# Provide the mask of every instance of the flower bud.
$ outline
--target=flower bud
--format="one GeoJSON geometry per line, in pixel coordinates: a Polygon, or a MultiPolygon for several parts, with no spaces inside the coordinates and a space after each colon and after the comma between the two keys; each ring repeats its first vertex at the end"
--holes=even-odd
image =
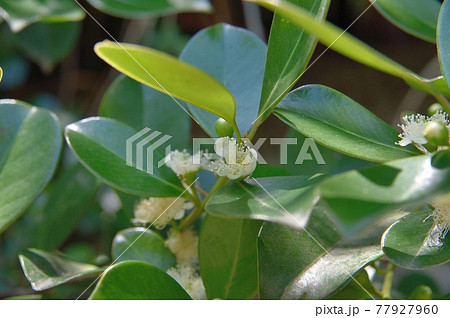
{"type": "Polygon", "coordinates": [[[449,131],[447,127],[443,122],[439,121],[429,121],[425,126],[423,132],[424,137],[426,138],[428,142],[425,146],[431,151],[435,150],[439,146],[447,146],[449,143],[449,131]]]}
{"type": "Polygon", "coordinates": [[[444,111],[444,109],[442,105],[438,103],[433,103],[435,104],[430,105],[427,111],[428,116],[432,116],[438,112],[440,111],[444,111]]]}
{"type": "Polygon", "coordinates": [[[234,133],[233,127],[226,121],[222,118],[220,118],[216,121],[215,125],[215,129],[218,136],[219,137],[232,137],[234,133]]]}
{"type": "Polygon", "coordinates": [[[417,286],[408,298],[410,300],[432,300],[433,298],[433,293],[430,287],[425,285],[420,285],[418,286],[417,286]]]}

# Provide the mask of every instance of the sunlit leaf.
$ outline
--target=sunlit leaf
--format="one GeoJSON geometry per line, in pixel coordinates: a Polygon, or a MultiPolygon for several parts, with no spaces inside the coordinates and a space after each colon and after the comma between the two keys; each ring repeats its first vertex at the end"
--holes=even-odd
{"type": "Polygon", "coordinates": [[[73,261],[65,257],[61,254],[55,254],[35,249],[28,249],[19,255],[20,264],[25,275],[34,290],[39,291],[45,290],[65,283],[75,279],[92,277],[104,270],[102,269],[90,264],[85,264],[73,261]]]}

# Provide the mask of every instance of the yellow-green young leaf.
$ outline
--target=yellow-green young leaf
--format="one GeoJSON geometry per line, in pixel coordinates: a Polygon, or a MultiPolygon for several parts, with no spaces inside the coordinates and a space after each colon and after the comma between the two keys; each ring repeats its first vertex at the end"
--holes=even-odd
{"type": "Polygon", "coordinates": [[[246,0],[257,3],[283,16],[304,29],[306,31],[315,35],[320,42],[341,54],[361,63],[376,69],[404,79],[409,79],[417,81],[415,74],[399,64],[385,56],[368,45],[354,37],[348,33],[328,22],[317,20],[315,16],[308,13],[306,10],[285,1],[263,0],[246,0]]]}
{"type": "Polygon", "coordinates": [[[137,45],[116,43],[106,40],[95,45],[95,51],[99,57],[116,69],[130,77],[138,81],[164,93],[180,99],[217,115],[223,118],[236,128],[235,118],[236,106],[233,96],[222,84],[204,72],[165,53],[149,48],[137,45]]]}
{"type": "Polygon", "coordinates": [[[1,82],[3,75],[3,70],[0,66],[0,82],[1,82]]]}

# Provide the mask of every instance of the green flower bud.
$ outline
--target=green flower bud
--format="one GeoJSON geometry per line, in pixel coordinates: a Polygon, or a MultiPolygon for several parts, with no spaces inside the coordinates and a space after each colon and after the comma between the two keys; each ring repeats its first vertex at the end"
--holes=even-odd
{"type": "Polygon", "coordinates": [[[233,137],[233,135],[234,131],[232,126],[226,121],[222,118],[220,118],[216,121],[215,125],[215,129],[218,136],[219,137],[233,137]]]}
{"type": "Polygon", "coordinates": [[[433,299],[433,293],[430,287],[425,285],[420,285],[418,286],[417,286],[408,298],[410,300],[429,300],[433,299]]]}
{"type": "Polygon", "coordinates": [[[437,113],[439,111],[444,111],[444,109],[442,105],[438,103],[434,103],[428,107],[427,113],[430,117],[437,113]]]}
{"type": "Polygon", "coordinates": [[[449,143],[449,130],[443,122],[437,121],[431,121],[426,124],[423,133],[424,137],[426,138],[428,142],[425,146],[431,151],[435,151],[438,146],[447,146],[449,143]]]}

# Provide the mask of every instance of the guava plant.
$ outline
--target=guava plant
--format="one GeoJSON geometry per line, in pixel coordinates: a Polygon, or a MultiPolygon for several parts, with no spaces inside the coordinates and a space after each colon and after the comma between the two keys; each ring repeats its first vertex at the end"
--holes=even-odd
{"type": "MultiPolygon", "coordinates": [[[[122,73],[111,85],[103,97],[98,117],[90,117],[67,125],[64,130],[65,141],[78,160],[91,174],[85,172],[79,187],[97,189],[97,179],[115,190],[134,225],[117,232],[112,242],[112,262],[103,266],[75,262],[62,254],[35,248],[24,251],[19,257],[24,274],[35,291],[43,291],[77,279],[89,278],[93,282],[80,296],[90,293],[89,299],[385,299],[396,297],[391,292],[395,266],[420,271],[449,261],[450,183],[449,119],[450,103],[450,2],[430,0],[380,0],[372,2],[382,15],[401,29],[422,39],[436,44],[442,75],[431,79],[420,76],[344,31],[326,21],[330,0],[295,0],[289,1],[251,0],[275,12],[267,45],[250,31],[226,24],[218,24],[204,29],[191,38],[178,58],[146,46],[107,40],[96,44],[94,50],[98,57],[122,73]],[[311,84],[292,89],[306,69],[318,41],[348,58],[402,79],[413,88],[430,94],[436,101],[427,114],[405,114],[396,130],[349,97],[329,87],[311,84]],[[334,153],[344,162],[354,166],[344,172],[336,167],[324,173],[312,173],[301,164],[289,171],[277,166],[265,164],[258,152],[256,132],[272,113],[294,131],[334,153]],[[191,119],[211,138],[209,147],[194,148],[196,140],[191,137],[191,119]],[[146,149],[147,160],[138,156],[130,161],[130,150],[146,149]],[[369,267],[383,278],[380,288],[368,274],[369,267]]],[[[18,101],[3,100],[0,109],[0,229],[4,230],[24,212],[49,181],[57,164],[62,139],[57,120],[50,112],[28,106],[18,101]]],[[[428,286],[419,286],[409,297],[413,299],[428,299],[445,296],[432,294],[428,286]]],[[[100,8],[115,1],[91,1],[100,8]]],[[[302,159],[318,159],[315,153],[302,159]]]]}

